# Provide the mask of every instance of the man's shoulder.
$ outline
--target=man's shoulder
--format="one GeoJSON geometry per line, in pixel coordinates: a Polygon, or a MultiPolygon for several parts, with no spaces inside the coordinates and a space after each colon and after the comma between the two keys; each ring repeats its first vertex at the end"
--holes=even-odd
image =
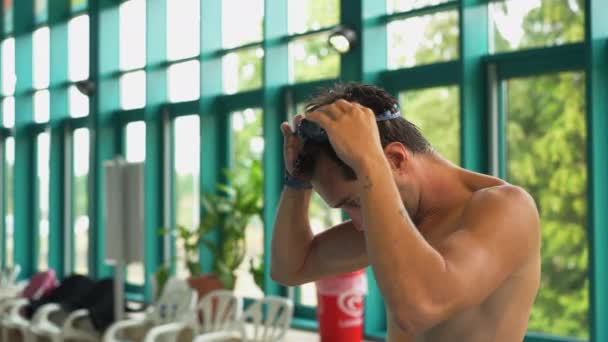
{"type": "Polygon", "coordinates": [[[484,188],[478,190],[473,193],[464,210],[464,221],[485,222],[494,227],[504,227],[510,230],[532,228],[535,230],[539,228],[539,217],[537,208],[534,200],[531,195],[522,188],[506,183],[484,188]]]}

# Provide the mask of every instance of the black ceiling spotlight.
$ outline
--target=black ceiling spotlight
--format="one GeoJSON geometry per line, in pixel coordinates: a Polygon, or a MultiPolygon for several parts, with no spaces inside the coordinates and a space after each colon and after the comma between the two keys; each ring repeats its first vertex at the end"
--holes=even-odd
{"type": "Polygon", "coordinates": [[[75,83],[75,85],[79,92],[86,96],[90,97],[91,96],[95,93],[96,87],[95,88],[95,83],[90,80],[83,80],[75,83]]]}
{"type": "Polygon", "coordinates": [[[331,31],[329,35],[328,40],[329,45],[333,47],[337,51],[342,54],[349,52],[357,43],[357,33],[353,30],[347,27],[341,25],[331,31]]]}

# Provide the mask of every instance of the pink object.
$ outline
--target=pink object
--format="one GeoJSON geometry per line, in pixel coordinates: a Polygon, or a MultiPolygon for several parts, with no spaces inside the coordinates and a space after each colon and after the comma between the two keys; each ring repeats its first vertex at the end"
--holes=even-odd
{"type": "Polygon", "coordinates": [[[57,282],[56,275],[54,270],[46,270],[48,271],[39,272],[34,275],[30,280],[28,284],[24,289],[22,293],[22,297],[33,300],[39,299],[57,287],[57,282]]]}
{"type": "Polygon", "coordinates": [[[358,342],[362,341],[363,335],[363,326],[364,298],[367,292],[367,280],[364,268],[363,270],[358,271],[317,281],[318,310],[317,311],[319,326],[319,330],[322,342],[338,341],[343,342],[358,342]]]}

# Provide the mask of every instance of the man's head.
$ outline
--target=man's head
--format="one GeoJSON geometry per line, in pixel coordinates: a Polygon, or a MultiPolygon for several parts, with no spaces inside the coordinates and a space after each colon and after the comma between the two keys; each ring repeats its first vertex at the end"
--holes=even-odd
{"type": "MultiPolygon", "coordinates": [[[[298,158],[297,169],[298,173],[312,179],[315,189],[329,205],[345,209],[352,219],[356,226],[361,227],[361,222],[357,191],[355,182],[356,176],[355,172],[341,160],[337,156],[329,142],[319,143],[311,141],[306,141],[298,158]]],[[[415,125],[401,117],[378,122],[379,133],[382,146],[393,170],[394,178],[401,191],[409,192],[408,188],[415,188],[405,176],[411,167],[415,155],[427,154],[432,152],[432,147],[422,135],[415,125]]],[[[398,104],[396,99],[387,92],[377,86],[355,83],[338,84],[331,88],[323,89],[308,100],[305,107],[306,112],[310,112],[341,99],[351,102],[356,102],[370,109],[377,115],[390,111],[394,112],[398,111],[398,104]]],[[[412,209],[412,203],[405,203],[407,210],[412,209]]],[[[353,139],[358,139],[357,132],[352,132],[353,139]]],[[[419,194],[411,194],[410,198],[417,198],[419,194]]]]}

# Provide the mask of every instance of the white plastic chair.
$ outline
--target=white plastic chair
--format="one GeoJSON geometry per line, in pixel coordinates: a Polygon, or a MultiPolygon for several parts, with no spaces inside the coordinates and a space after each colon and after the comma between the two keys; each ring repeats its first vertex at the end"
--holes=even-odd
{"type": "Polygon", "coordinates": [[[30,302],[24,298],[17,298],[5,302],[0,305],[0,319],[1,339],[2,342],[11,342],[10,333],[11,330],[18,330],[23,338],[23,342],[29,342],[33,341],[33,337],[29,331],[30,321],[25,318],[22,313],[25,308],[30,302]]]}
{"type": "Polygon", "coordinates": [[[193,342],[225,341],[235,339],[246,342],[272,342],[281,341],[286,334],[291,324],[293,313],[293,302],[288,298],[273,296],[268,296],[256,301],[246,309],[238,323],[234,329],[203,334],[196,337],[193,342]]]}
{"type": "MultiPolygon", "coordinates": [[[[150,341],[158,335],[157,331],[164,325],[176,322],[181,322],[187,324],[192,324],[193,320],[193,315],[197,300],[197,296],[196,291],[190,288],[185,280],[174,278],[171,277],[164,288],[161,296],[157,302],[146,314],[143,318],[129,319],[116,322],[109,327],[103,336],[103,342],[115,342],[124,341],[124,338],[120,337],[127,329],[146,329],[144,341],[150,341]]],[[[171,335],[164,335],[170,340],[173,336],[171,335]]]]}
{"type": "Polygon", "coordinates": [[[212,332],[223,331],[231,331],[238,327],[237,324],[242,314],[242,309],[243,303],[241,298],[236,295],[233,291],[223,290],[215,290],[210,292],[201,299],[198,304],[192,322],[188,323],[180,322],[176,322],[156,327],[146,337],[146,341],[156,341],[160,337],[167,334],[176,334],[185,329],[190,329],[195,335],[212,332]]]}
{"type": "Polygon", "coordinates": [[[44,337],[54,342],[60,342],[66,340],[72,340],[86,342],[96,342],[100,341],[101,337],[93,328],[89,320],[88,310],[84,309],[75,310],[65,317],[65,313],[58,304],[50,303],[39,308],[33,316],[29,327],[30,333],[37,337],[44,337]],[[89,322],[88,330],[81,326],[85,322],[89,322]]]}

